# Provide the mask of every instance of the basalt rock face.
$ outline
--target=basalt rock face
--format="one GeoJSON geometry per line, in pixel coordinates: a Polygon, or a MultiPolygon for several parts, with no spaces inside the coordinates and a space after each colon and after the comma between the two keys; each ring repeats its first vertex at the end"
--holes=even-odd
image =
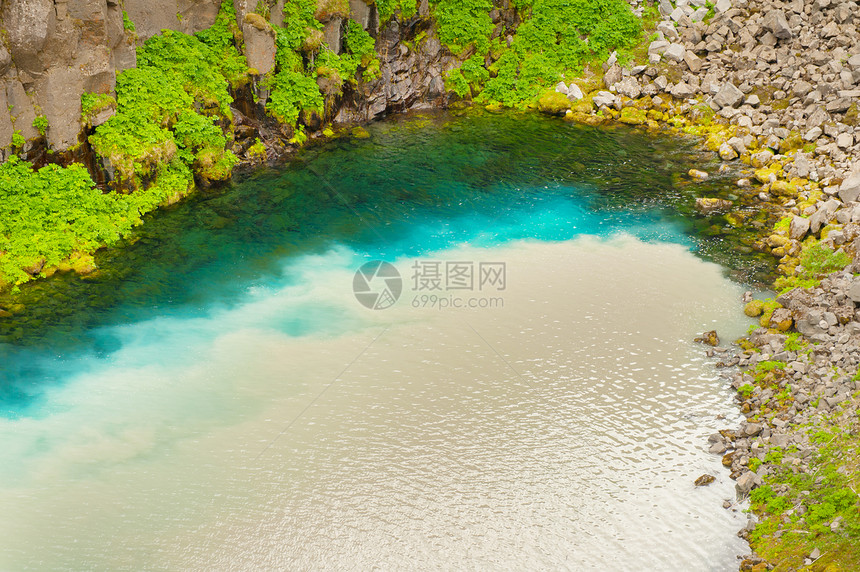
{"type": "Polygon", "coordinates": [[[380,30],[377,39],[377,51],[380,56],[380,77],[370,82],[362,82],[357,87],[346,92],[335,120],[341,122],[368,121],[388,113],[417,108],[444,106],[449,102],[444,83],[445,73],[462,63],[444,49],[427,20],[417,17],[405,22],[391,20],[380,30]],[[417,46],[410,48],[403,41],[418,36],[422,31],[427,35],[417,46]]]}
{"type": "Polygon", "coordinates": [[[193,33],[210,26],[216,19],[220,0],[126,0],[122,3],[117,0],[1,0],[0,5],[0,25],[6,32],[0,50],[0,148],[0,157],[7,158],[14,131],[18,130],[28,142],[27,149],[45,142],[49,148],[60,151],[76,146],[81,133],[80,100],[83,92],[110,93],[114,90],[116,73],[135,65],[135,46],[165,28],[193,33]],[[32,121],[40,114],[47,120],[44,140],[32,121]],[[123,23],[123,10],[135,27],[135,31],[127,30],[123,23]]]}
{"type": "MultiPolygon", "coordinates": [[[[222,0],[31,0],[0,0],[0,27],[7,32],[0,43],[0,161],[10,156],[13,133],[18,130],[25,139],[24,153],[37,163],[45,161],[44,150],[66,151],[85,141],[80,103],[83,92],[113,94],[117,73],[136,65],[136,47],[165,28],[193,35],[215,23],[222,0]],[[48,123],[43,135],[33,122],[41,115],[48,123]]],[[[327,98],[326,120],[346,122],[371,120],[387,113],[419,107],[444,106],[449,102],[444,87],[444,74],[460,63],[440,43],[433,30],[426,2],[422,3],[418,15],[402,23],[395,18],[381,26],[375,6],[360,0],[349,0],[349,14],[327,14],[322,18],[328,43],[339,50],[349,17],[377,38],[381,75],[372,81],[346,86],[343,94],[327,98]],[[422,41],[406,45],[423,32],[422,41]]],[[[269,23],[254,13],[258,0],[234,0],[237,22],[245,37],[244,51],[251,67],[263,74],[273,69],[275,44],[271,25],[282,25],[283,0],[270,1],[269,23]]],[[[265,115],[266,90],[260,88],[253,93],[247,89],[235,94],[237,108],[253,122],[272,123],[265,115]],[[257,105],[240,101],[245,95],[256,101],[257,105]]]]}

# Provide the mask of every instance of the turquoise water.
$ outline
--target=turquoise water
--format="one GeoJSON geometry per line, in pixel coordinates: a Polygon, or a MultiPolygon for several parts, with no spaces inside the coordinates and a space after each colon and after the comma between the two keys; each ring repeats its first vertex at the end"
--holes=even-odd
{"type": "MultiPolygon", "coordinates": [[[[566,240],[579,235],[607,236],[621,230],[644,239],[683,244],[737,272],[740,279],[752,279],[766,264],[736,251],[742,240],[721,220],[692,216],[692,203],[697,195],[726,195],[724,180],[691,187],[677,184],[677,173],[704,159],[680,142],[647,137],[629,129],[604,130],[567,124],[535,115],[466,115],[433,114],[371,126],[369,139],[344,138],[304,151],[283,170],[255,173],[234,187],[204,192],[179,205],[158,213],[125,244],[98,254],[99,273],[82,280],[70,275],[28,286],[20,298],[27,307],[14,317],[0,320],[0,358],[4,364],[0,384],[0,411],[7,415],[25,414],[44,387],[56,383],[85,355],[103,359],[120,348],[120,341],[105,326],[128,323],[158,315],[204,316],[217,307],[242,301],[250,288],[290,283],[289,262],[342,245],[369,259],[413,255],[465,243],[489,247],[516,239],[566,240]],[[727,234],[703,239],[720,225],[727,234]]],[[[291,326],[296,334],[313,330],[315,320],[297,316],[291,326]]]]}
{"type": "Polygon", "coordinates": [[[676,177],[698,158],[686,143],[650,138],[629,129],[597,130],[534,115],[430,115],[372,125],[370,139],[341,138],[303,151],[282,169],[249,174],[232,187],[208,191],[154,215],[128,242],[98,254],[99,272],[85,279],[63,276],[24,287],[16,316],[0,320],[0,506],[0,569],[206,569],[529,568],[626,569],[650,567],[721,570],[748,548],[734,534],[744,519],[719,505],[732,495],[732,482],[704,447],[706,436],[738,415],[727,386],[691,338],[714,327],[728,340],[747,328],[738,301],[743,288],[726,275],[752,280],[766,266],[740,253],[745,242],[719,219],[696,217],[690,209],[696,196],[726,196],[725,181],[686,186],[676,177]],[[415,307],[409,267],[418,259],[506,263],[507,289],[463,295],[495,295],[504,303],[487,310],[448,311],[415,307]],[[404,277],[404,293],[392,309],[373,311],[360,306],[352,291],[355,270],[368,260],[389,260],[404,277]],[[700,490],[690,483],[704,471],[719,476],[716,484],[700,490]]]}

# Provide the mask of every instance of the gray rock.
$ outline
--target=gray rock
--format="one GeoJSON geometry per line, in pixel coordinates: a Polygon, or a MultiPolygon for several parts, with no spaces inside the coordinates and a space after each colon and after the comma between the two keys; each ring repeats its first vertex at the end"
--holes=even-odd
{"type": "Polygon", "coordinates": [[[615,105],[616,100],[616,96],[612,93],[607,91],[601,91],[596,95],[594,96],[592,100],[595,107],[599,108],[603,106],[611,107],[615,105]]]}
{"type": "Polygon", "coordinates": [[[822,126],[826,122],[830,120],[830,117],[823,107],[817,106],[807,119],[806,124],[807,129],[811,129],[813,128],[822,126]]]}
{"type": "Polygon", "coordinates": [[[661,40],[656,40],[649,43],[648,54],[651,55],[655,54],[662,55],[670,45],[669,41],[661,40]]]}
{"type": "MultiPolygon", "coordinates": [[[[269,72],[274,68],[276,48],[274,31],[270,25],[261,18],[248,19],[247,17],[243,27],[243,34],[245,41],[245,54],[249,67],[257,70],[261,75],[269,72]]],[[[338,33],[337,48],[339,48],[339,32],[340,18],[334,18],[338,23],[338,33]]],[[[326,40],[328,44],[332,39],[327,37],[326,40]]],[[[329,45],[333,50],[336,47],[329,45]]]]}
{"type": "Polygon", "coordinates": [[[808,142],[813,142],[820,138],[823,134],[823,130],[819,127],[815,127],[810,129],[803,135],[803,139],[808,142]]]}
{"type": "Polygon", "coordinates": [[[693,52],[689,50],[685,50],[684,61],[687,65],[691,72],[695,73],[699,73],[703,65],[703,61],[693,52]]]}
{"type": "Polygon", "coordinates": [[[660,0],[659,7],[658,6],[659,11],[662,16],[667,17],[671,14],[674,9],[671,3],[667,0],[660,0]]]}
{"type": "Polygon", "coordinates": [[[845,203],[857,201],[860,196],[860,172],[857,172],[843,181],[839,188],[839,198],[845,203]]]}
{"type": "Polygon", "coordinates": [[[731,0],[718,0],[714,6],[714,11],[718,14],[725,12],[731,9],[732,5],[731,0]]]}
{"type": "MultiPolygon", "coordinates": [[[[670,40],[674,40],[679,38],[679,35],[675,27],[671,22],[665,21],[661,21],[657,26],[657,30],[670,40]]],[[[651,53],[650,50],[649,48],[649,53],[651,53]]]]}
{"type": "Polygon", "coordinates": [[[684,61],[686,50],[683,45],[679,44],[670,44],[666,49],[663,55],[665,59],[669,61],[678,63],[684,61]]]}
{"type": "Polygon", "coordinates": [[[611,88],[614,85],[622,80],[623,76],[622,69],[618,64],[614,64],[607,70],[604,76],[604,84],[607,89],[611,88]]]}
{"type": "Polygon", "coordinates": [[[744,100],[744,94],[735,85],[728,81],[725,81],[722,86],[713,99],[714,103],[721,108],[728,107],[738,107],[744,100]]]}
{"type": "Polygon", "coordinates": [[[748,471],[743,474],[737,479],[735,487],[738,498],[742,498],[748,495],[751,490],[756,486],[759,479],[755,473],[748,471]]]}
{"type": "Polygon", "coordinates": [[[670,92],[673,97],[680,99],[686,99],[694,96],[696,91],[683,81],[678,83],[678,84],[671,88],[670,92]]]}
{"type": "Polygon", "coordinates": [[[783,39],[788,39],[792,38],[792,32],[784,12],[781,10],[772,10],[766,14],[762,21],[762,26],[773,34],[776,38],[783,39]]]}
{"type": "Polygon", "coordinates": [[[800,240],[804,238],[810,229],[810,219],[798,216],[793,216],[789,229],[789,235],[792,240],[800,240]]]}
{"type": "Polygon", "coordinates": [[[584,96],[582,91],[577,84],[571,83],[567,89],[567,93],[568,99],[572,101],[576,101],[581,100],[584,96]]]}
{"type": "Polygon", "coordinates": [[[846,149],[852,146],[854,142],[854,138],[853,134],[849,133],[840,133],[837,137],[836,143],[838,147],[842,149],[846,149]]]}
{"type": "Polygon", "coordinates": [[[848,292],[848,295],[855,304],[860,304],[860,278],[855,278],[848,292]]]}
{"type": "Polygon", "coordinates": [[[568,89],[567,85],[563,82],[560,82],[556,85],[555,90],[557,93],[561,93],[565,95],[568,95],[568,89]]]}
{"type": "Polygon", "coordinates": [[[839,207],[840,202],[835,199],[830,199],[823,204],[810,218],[810,230],[813,234],[817,234],[821,228],[829,222],[839,207]]]}
{"type": "Polygon", "coordinates": [[[638,81],[633,76],[629,76],[614,85],[617,94],[628,97],[633,99],[638,98],[641,94],[641,88],[638,81]]]}

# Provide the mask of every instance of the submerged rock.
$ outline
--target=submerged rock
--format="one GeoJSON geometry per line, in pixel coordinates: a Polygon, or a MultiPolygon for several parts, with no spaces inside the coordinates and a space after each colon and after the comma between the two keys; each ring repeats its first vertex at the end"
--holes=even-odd
{"type": "Polygon", "coordinates": [[[696,198],[696,210],[701,213],[707,215],[716,213],[729,211],[733,207],[733,202],[729,200],[716,198],[696,198]]]}
{"type": "Polygon", "coordinates": [[[706,344],[714,347],[719,345],[720,340],[715,330],[711,330],[703,333],[701,337],[697,337],[694,341],[706,344]]]}
{"type": "Polygon", "coordinates": [[[694,481],[694,485],[697,487],[706,486],[714,482],[716,479],[715,477],[709,474],[703,474],[694,481]]]}

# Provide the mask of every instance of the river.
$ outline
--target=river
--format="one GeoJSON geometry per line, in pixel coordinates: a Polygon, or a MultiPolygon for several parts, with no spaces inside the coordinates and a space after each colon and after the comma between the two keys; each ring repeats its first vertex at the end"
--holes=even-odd
{"type": "Polygon", "coordinates": [[[688,148],[625,130],[603,131],[532,116],[464,116],[434,114],[371,126],[369,139],[346,137],[306,152],[284,169],[256,174],[226,190],[204,193],[154,216],[132,241],[99,256],[100,273],[88,280],[66,277],[25,290],[26,314],[0,325],[4,361],[0,425],[0,569],[16,569],[646,569],[731,570],[748,547],[734,533],[746,523],[742,513],[720,508],[734,488],[718,457],[706,453],[707,435],[741,419],[726,381],[692,338],[713,328],[727,341],[742,335],[748,324],[739,304],[744,261],[726,269],[726,241],[701,237],[701,220],[678,214],[693,196],[671,177],[691,156],[688,148]],[[695,487],[692,481],[706,472],[718,478],[709,487],[695,487]],[[384,260],[388,275],[371,274],[384,260]]]}

